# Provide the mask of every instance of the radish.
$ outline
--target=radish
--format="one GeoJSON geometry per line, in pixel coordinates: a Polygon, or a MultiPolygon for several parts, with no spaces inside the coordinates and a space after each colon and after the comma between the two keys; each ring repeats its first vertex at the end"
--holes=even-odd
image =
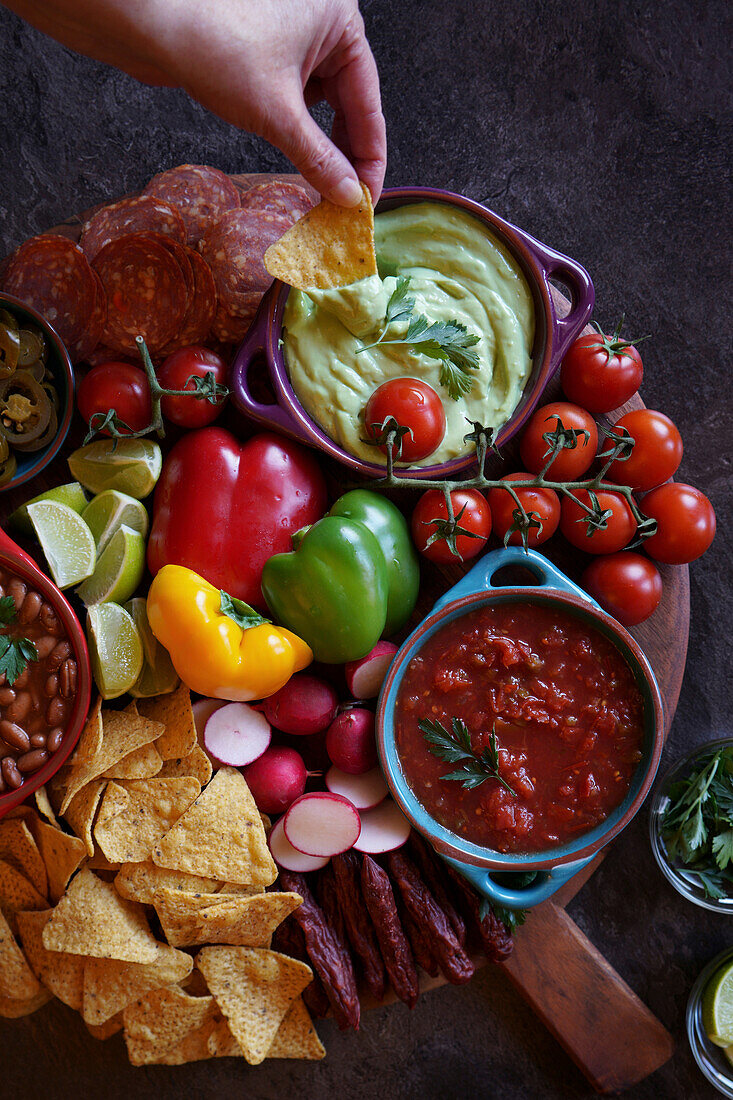
{"type": "Polygon", "coordinates": [[[361,832],[354,846],[357,850],[367,854],[378,854],[391,851],[402,846],[407,840],[411,830],[410,823],[394,801],[387,799],[374,808],[364,812],[361,816],[362,827],[361,832]]]}
{"type": "Polygon", "coordinates": [[[271,746],[255,761],[244,770],[244,776],[259,810],[269,814],[284,812],[294,800],[304,793],[308,773],[302,756],[293,749],[283,746],[271,746]]]}
{"type": "Polygon", "coordinates": [[[207,720],[204,729],[204,746],[207,752],[216,762],[237,767],[250,764],[261,756],[267,748],[271,739],[271,728],[265,717],[243,702],[231,702],[215,710],[207,720]]]}
{"type": "Polygon", "coordinates": [[[375,719],[372,712],[362,708],[355,707],[340,713],[331,724],[326,735],[326,749],[331,762],[343,771],[353,775],[361,774],[373,769],[377,762],[377,753],[374,729],[375,719]]]}
{"type": "Polygon", "coordinates": [[[294,801],[282,819],[286,837],[298,851],[310,856],[329,857],[339,854],[353,847],[360,834],[360,817],[358,811],[349,800],[339,795],[328,792],[307,793],[294,801]]]}
{"type": "Polygon", "coordinates": [[[365,773],[355,775],[342,771],[334,765],[328,771],[325,776],[325,784],[329,791],[347,798],[359,811],[372,809],[385,799],[388,793],[388,788],[380,768],[376,767],[365,773]]]}
{"type": "Polygon", "coordinates": [[[315,857],[307,855],[295,849],[290,843],[285,835],[282,817],[272,829],[269,835],[268,840],[271,853],[277,864],[284,869],[295,872],[305,872],[319,870],[329,862],[329,857],[315,857]]]}
{"type": "Polygon", "coordinates": [[[203,742],[204,729],[209,717],[217,710],[226,705],[226,701],[212,698],[201,698],[192,703],[192,709],[198,737],[199,741],[203,742]]]}
{"type": "Polygon", "coordinates": [[[359,660],[346,663],[344,670],[348,689],[355,699],[369,699],[378,695],[398,647],[392,643],[380,640],[367,655],[359,660]]]}
{"type": "Polygon", "coordinates": [[[285,686],[264,701],[263,706],[264,713],[271,725],[282,732],[295,735],[309,735],[317,733],[327,728],[335,716],[338,704],[338,699],[332,686],[323,679],[304,673],[298,673],[293,676],[285,686]]]}

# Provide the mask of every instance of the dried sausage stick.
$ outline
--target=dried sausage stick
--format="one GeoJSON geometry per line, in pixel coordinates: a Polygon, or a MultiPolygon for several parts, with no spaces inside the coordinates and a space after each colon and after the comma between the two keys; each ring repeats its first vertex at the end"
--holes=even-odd
{"type": "Polygon", "coordinates": [[[361,876],[363,896],[376,932],[386,970],[396,995],[411,1008],[416,1004],[419,992],[417,971],[411,949],[400,922],[396,903],[388,875],[370,856],[365,855],[362,863],[361,876]]]}
{"type": "Polygon", "coordinates": [[[364,903],[361,884],[359,856],[353,850],[335,857],[332,861],[336,894],[343,917],[348,938],[354,951],[360,960],[365,985],[374,998],[379,1001],[383,1000],[386,989],[386,974],[373,926],[364,903]]]}
{"type": "Polygon", "coordinates": [[[465,922],[453,904],[446,888],[443,875],[444,871],[444,862],[413,828],[409,842],[410,851],[430,891],[448,919],[461,946],[466,947],[467,935],[465,922]]]}
{"type": "Polygon", "coordinates": [[[485,913],[482,917],[480,899],[466,879],[455,869],[447,865],[446,870],[457,886],[465,900],[467,908],[473,918],[486,957],[493,962],[504,962],[513,952],[513,940],[511,934],[504,924],[496,916],[487,904],[485,913]]]}

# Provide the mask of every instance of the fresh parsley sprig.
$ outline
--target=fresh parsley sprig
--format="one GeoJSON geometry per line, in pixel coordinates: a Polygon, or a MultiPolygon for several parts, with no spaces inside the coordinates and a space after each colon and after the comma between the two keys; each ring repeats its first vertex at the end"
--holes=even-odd
{"type": "Polygon", "coordinates": [[[662,820],[662,837],[670,861],[687,875],[695,875],[707,897],[718,899],[733,896],[733,747],[724,747],[708,757],[683,780],[678,781],[669,790],[670,801],[662,820]]]}
{"type": "Polygon", "coordinates": [[[384,327],[378,339],[373,343],[359,347],[357,354],[378,346],[406,345],[416,352],[442,362],[439,378],[439,384],[447,389],[450,397],[455,400],[471,391],[473,381],[470,372],[480,369],[480,360],[477,352],[473,349],[480,339],[479,335],[468,332],[466,326],[455,320],[430,322],[423,314],[413,315],[416,300],[408,294],[410,278],[399,275],[395,288],[387,304],[384,327]],[[396,322],[408,320],[408,327],[405,336],[387,339],[387,332],[390,325],[396,322]]]}
{"type": "Polygon", "coordinates": [[[419,721],[418,726],[425,738],[431,753],[448,763],[461,765],[458,769],[440,777],[444,779],[460,782],[465,789],[474,789],[489,779],[495,779],[511,794],[516,798],[516,792],[499,774],[499,760],[495,729],[492,729],[488,746],[479,754],[474,751],[467,725],[460,719],[452,717],[450,732],[439,720],[425,719],[419,721]]]}
{"type": "MultiPolygon", "coordinates": [[[[6,682],[10,687],[21,676],[30,661],[38,659],[36,647],[29,639],[23,637],[17,638],[11,638],[3,633],[0,637],[0,675],[4,674],[6,682]]],[[[16,618],[16,611],[14,601],[11,596],[3,596],[0,600],[0,626],[5,627],[9,626],[16,618]]]]}

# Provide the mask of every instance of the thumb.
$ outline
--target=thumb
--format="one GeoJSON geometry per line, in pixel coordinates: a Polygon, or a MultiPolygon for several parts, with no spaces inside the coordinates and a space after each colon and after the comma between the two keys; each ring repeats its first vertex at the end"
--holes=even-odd
{"type": "Polygon", "coordinates": [[[297,98],[278,114],[266,138],[286,155],[301,174],[324,197],[339,205],[350,207],[358,205],[362,198],[362,190],[354,167],[344,155],[320,128],[307,111],[304,101],[299,93],[297,98]]]}

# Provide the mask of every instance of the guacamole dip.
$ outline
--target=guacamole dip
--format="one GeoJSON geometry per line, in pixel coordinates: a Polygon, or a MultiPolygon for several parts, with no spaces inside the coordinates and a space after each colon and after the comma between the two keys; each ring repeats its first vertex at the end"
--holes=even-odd
{"type": "MultiPolygon", "coordinates": [[[[457,321],[481,338],[475,348],[480,360],[479,370],[471,371],[471,391],[455,400],[439,382],[441,363],[402,345],[359,349],[377,339],[383,330],[387,303],[396,285],[396,275],[374,275],[346,287],[307,291],[291,290],[286,305],[283,336],[284,351],[293,389],[304,408],[332,439],[345,450],[366,461],[384,464],[385,458],[377,448],[361,441],[366,434],[362,414],[368,399],[381,383],[396,377],[415,377],[431,385],[442,398],[447,420],[446,434],[438,449],[417,465],[431,465],[465,455],[471,448],[464,441],[470,419],[497,428],[510,419],[529,377],[534,330],[534,313],[531,293],[517,262],[481,221],[447,204],[426,202],[400,207],[375,217],[375,240],[380,269],[410,277],[409,294],[415,298],[415,311],[430,321],[457,321]]],[[[390,325],[390,337],[404,336],[407,320],[390,325]]]]}

